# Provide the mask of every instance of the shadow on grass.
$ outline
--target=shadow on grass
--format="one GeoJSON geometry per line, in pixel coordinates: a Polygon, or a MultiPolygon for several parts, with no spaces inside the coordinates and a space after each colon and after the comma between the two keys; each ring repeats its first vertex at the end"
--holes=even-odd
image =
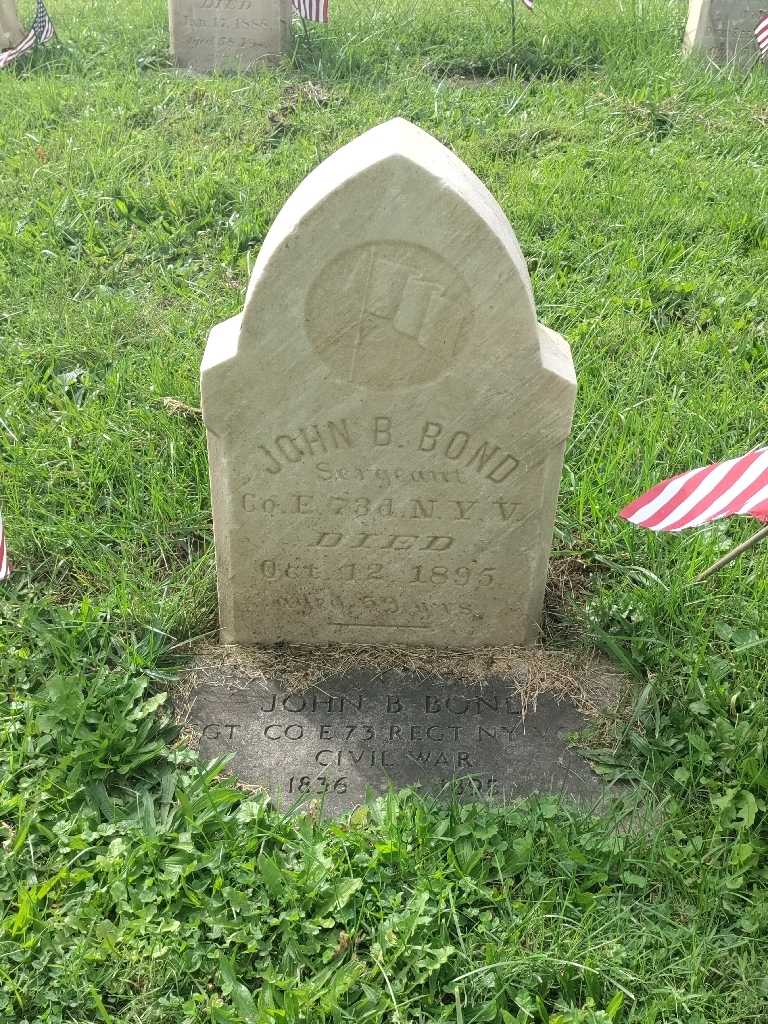
{"type": "Polygon", "coordinates": [[[451,79],[459,84],[482,85],[505,79],[542,80],[557,80],[570,81],[592,73],[602,65],[599,59],[579,56],[571,60],[553,58],[532,49],[519,48],[503,58],[485,59],[463,63],[448,61],[435,63],[428,70],[438,80],[446,78],[451,79]]]}
{"type": "MultiPolygon", "coordinates": [[[[581,52],[573,55],[545,52],[532,45],[520,45],[503,53],[471,56],[445,54],[425,55],[418,69],[437,80],[448,78],[478,85],[511,79],[570,81],[595,72],[603,66],[605,56],[597,50],[581,52]]],[[[396,69],[385,62],[367,63],[364,59],[343,61],[330,43],[310,50],[305,42],[300,42],[294,52],[292,64],[295,69],[313,79],[337,81],[383,79],[396,69]]]]}
{"type": "Polygon", "coordinates": [[[667,10],[655,10],[652,17],[639,17],[635,12],[594,11],[586,17],[568,8],[530,18],[519,15],[514,20],[499,8],[483,17],[470,10],[443,20],[416,10],[401,20],[370,15],[368,20],[341,15],[331,26],[308,26],[306,34],[296,33],[293,66],[305,74],[328,80],[375,79],[403,73],[403,69],[425,73],[436,78],[462,78],[478,83],[499,79],[548,80],[573,80],[613,65],[626,66],[628,61],[647,61],[652,54],[669,54],[678,47],[678,27],[667,10]]]}

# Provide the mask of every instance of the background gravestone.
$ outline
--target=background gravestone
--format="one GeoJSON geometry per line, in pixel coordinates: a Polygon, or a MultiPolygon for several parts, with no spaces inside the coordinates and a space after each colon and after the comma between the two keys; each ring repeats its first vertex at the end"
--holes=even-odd
{"type": "Polygon", "coordinates": [[[291,0],[169,0],[169,13],[171,48],[176,62],[179,66],[200,72],[245,70],[258,63],[278,61],[289,45],[291,18],[291,0]]]}
{"type": "Polygon", "coordinates": [[[572,416],[576,382],[568,346],[563,339],[537,322],[527,269],[510,224],[489,192],[461,161],[426,133],[400,118],[367,132],[316,168],[289,199],[263,243],[248,290],[244,313],[212,329],[202,363],[202,400],[209,448],[222,640],[228,643],[395,643],[461,648],[534,640],[542,603],[564,447],[572,416]]]}
{"type": "Polygon", "coordinates": [[[15,0],[0,0],[0,51],[13,48],[21,41],[25,34],[18,17],[15,0]]]}
{"type": "Polygon", "coordinates": [[[684,53],[701,52],[722,63],[734,60],[743,64],[757,62],[758,52],[754,32],[761,17],[768,9],[767,0],[690,0],[684,40],[684,53]]]}

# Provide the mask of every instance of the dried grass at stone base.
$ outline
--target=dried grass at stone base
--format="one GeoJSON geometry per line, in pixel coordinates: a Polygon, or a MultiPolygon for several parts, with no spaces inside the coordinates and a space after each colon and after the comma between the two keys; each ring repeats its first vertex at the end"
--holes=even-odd
{"type": "Polygon", "coordinates": [[[191,651],[189,665],[174,688],[173,699],[176,720],[182,724],[185,742],[195,747],[199,739],[187,721],[196,691],[201,685],[230,685],[233,675],[242,676],[248,686],[267,686],[270,681],[279,681],[289,694],[324,685],[354,670],[372,671],[375,677],[394,671],[409,676],[412,680],[457,681],[479,687],[492,677],[514,688],[520,697],[523,715],[535,711],[538,698],[543,695],[572,704],[590,724],[601,726],[620,716],[629,692],[628,681],[612,664],[591,652],[557,651],[539,647],[525,648],[510,646],[480,648],[466,652],[394,646],[353,646],[349,645],[253,647],[204,644],[191,651]]]}

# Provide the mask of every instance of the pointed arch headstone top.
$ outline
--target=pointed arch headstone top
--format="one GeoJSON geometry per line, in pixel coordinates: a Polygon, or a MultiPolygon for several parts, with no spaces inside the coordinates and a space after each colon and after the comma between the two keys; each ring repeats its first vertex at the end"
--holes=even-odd
{"type": "Polygon", "coordinates": [[[385,225],[371,224],[372,234],[384,230],[392,211],[386,200],[397,193],[399,178],[406,176],[409,169],[433,180],[435,187],[450,190],[487,223],[489,228],[505,246],[533,302],[528,273],[519,245],[509,222],[495,199],[485,186],[455,154],[422,129],[402,118],[395,118],[369,130],[331,155],[308,175],[288,200],[276,219],[263,247],[249,290],[249,295],[258,277],[259,264],[263,265],[286,238],[314,211],[343,189],[347,206],[351,204],[350,190],[356,185],[364,197],[366,216],[383,218],[385,225]],[[371,205],[370,198],[380,188],[378,205],[371,205]]]}
{"type": "Polygon", "coordinates": [[[491,193],[454,153],[410,122],[396,119],[368,131],[331,156],[304,180],[276,218],[255,264],[242,314],[212,329],[202,366],[203,407],[209,442],[222,638],[239,643],[401,643],[453,648],[527,642],[535,638],[542,601],[564,448],[573,412],[576,379],[566,341],[537,322],[528,270],[512,227],[491,193]]]}

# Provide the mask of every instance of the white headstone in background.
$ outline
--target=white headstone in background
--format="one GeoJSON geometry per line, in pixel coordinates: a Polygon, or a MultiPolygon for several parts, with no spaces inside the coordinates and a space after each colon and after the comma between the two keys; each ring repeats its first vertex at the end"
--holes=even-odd
{"type": "Polygon", "coordinates": [[[0,0],[0,51],[11,49],[17,45],[24,37],[25,33],[18,17],[15,0],[0,0]]]}
{"type": "Polygon", "coordinates": [[[169,0],[169,16],[172,53],[178,65],[199,72],[247,70],[260,63],[278,61],[289,46],[292,11],[291,0],[169,0]]]}
{"type": "Polygon", "coordinates": [[[374,128],[330,157],[303,182],[280,212],[261,249],[247,292],[244,313],[213,328],[202,363],[202,397],[210,460],[222,641],[241,643],[407,644],[452,648],[531,642],[538,632],[565,442],[570,429],[576,384],[569,348],[561,337],[537,322],[528,273],[512,228],[491,194],[457,157],[416,126],[399,119],[374,128]]]}
{"type": "Polygon", "coordinates": [[[754,32],[759,21],[768,10],[768,0],[690,0],[684,40],[684,53],[699,52],[710,56],[718,63],[736,62],[740,65],[758,61],[758,52],[754,32]]]}

